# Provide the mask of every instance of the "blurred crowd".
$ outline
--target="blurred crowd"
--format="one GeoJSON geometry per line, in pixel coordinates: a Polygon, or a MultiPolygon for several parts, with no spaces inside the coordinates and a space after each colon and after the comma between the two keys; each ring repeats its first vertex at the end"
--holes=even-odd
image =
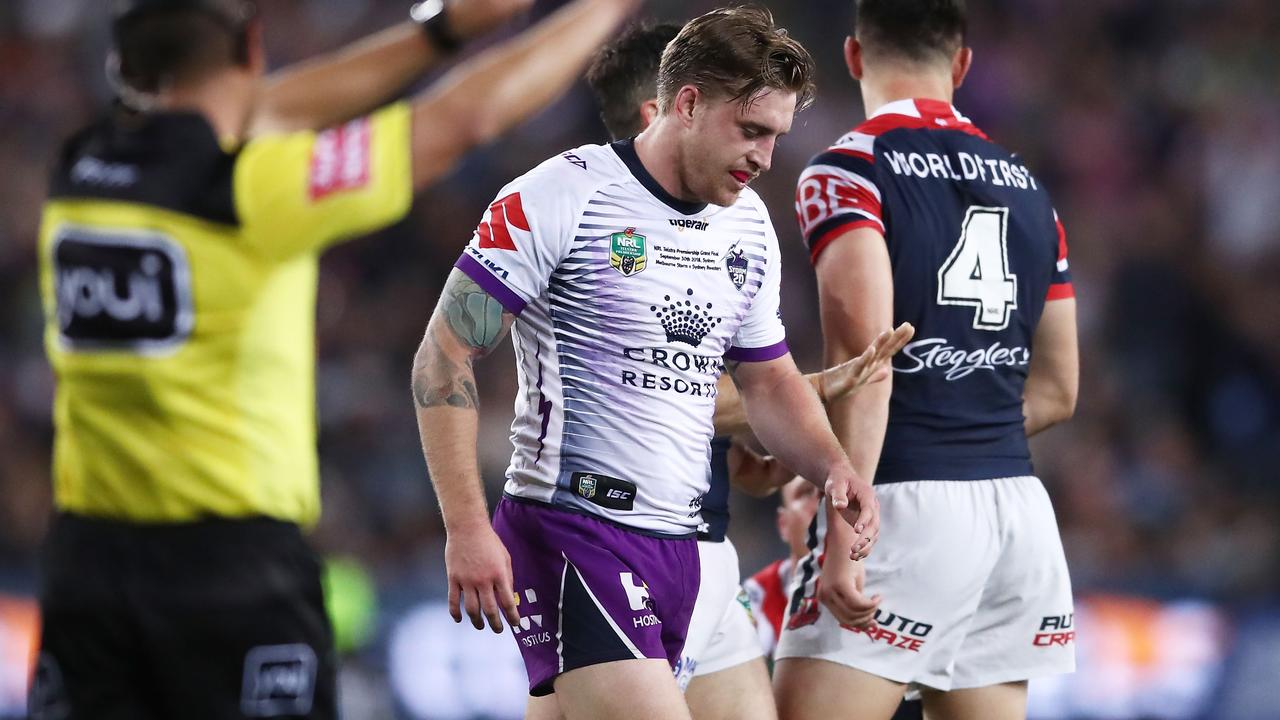
{"type": "MultiPolygon", "coordinates": [[[[1035,464],[1054,498],[1077,591],[1118,591],[1160,598],[1200,597],[1242,605],[1280,600],[1280,186],[1280,4],[1269,0],[970,0],[974,69],[955,104],[996,140],[1022,156],[1052,194],[1067,231],[1081,321],[1081,401],[1076,419],[1033,442],[1035,464]]],[[[606,138],[585,88],[581,87],[508,138],[471,157],[455,174],[419,199],[409,220],[381,235],[335,248],[324,259],[320,291],[318,396],[325,515],[314,537],[326,554],[351,557],[370,571],[384,603],[443,594],[442,529],[420,451],[408,385],[410,362],[443,279],[500,185],[556,152],[606,138]]],[[[35,257],[37,226],[49,162],[61,138],[101,110],[111,95],[102,69],[108,41],[105,3],[89,0],[8,0],[0,5],[0,591],[30,593],[36,585],[34,558],[50,514],[51,375],[43,355],[35,257]]],[[[813,279],[793,218],[793,182],[807,159],[864,117],[857,89],[844,70],[839,46],[851,23],[851,0],[766,2],[814,55],[820,68],[818,104],[800,116],[758,188],[769,204],[784,247],[783,311],[792,348],[802,369],[817,369],[821,346],[813,279]]],[[[408,0],[260,0],[272,65],[281,66],[400,20],[408,0]]],[[[509,454],[506,437],[516,379],[507,348],[478,366],[482,400],[481,461],[490,491],[496,497],[509,454]]],[[[748,573],[784,552],[775,535],[769,502],[738,500],[732,533],[748,573]]],[[[714,2],[652,0],[647,15],[678,21],[715,6],[714,2]]]]}

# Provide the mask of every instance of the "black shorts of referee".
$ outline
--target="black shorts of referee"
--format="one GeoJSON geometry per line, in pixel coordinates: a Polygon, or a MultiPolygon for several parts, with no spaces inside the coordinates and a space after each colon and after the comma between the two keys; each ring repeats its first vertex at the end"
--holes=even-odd
{"type": "Polygon", "coordinates": [[[270,519],[215,519],[179,524],[143,525],[62,514],[56,517],[47,540],[40,602],[42,617],[41,649],[30,695],[31,720],[220,720],[234,718],[336,718],[336,664],[332,633],[324,607],[319,561],[295,525],[270,519]]]}

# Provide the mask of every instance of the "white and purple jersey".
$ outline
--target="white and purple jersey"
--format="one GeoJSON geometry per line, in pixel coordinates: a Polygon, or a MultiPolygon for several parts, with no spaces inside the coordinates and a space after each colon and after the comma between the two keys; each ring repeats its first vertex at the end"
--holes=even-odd
{"type": "Polygon", "coordinates": [[[708,461],[716,387],[725,360],[768,361],[788,352],[779,313],[780,258],[775,233],[761,199],[748,188],[731,207],[687,203],[668,195],[642,166],[629,140],[610,145],[584,146],[548,160],[502,189],[456,266],[518,317],[511,331],[520,375],[511,437],[514,448],[505,493],[597,515],[636,530],[683,536],[699,529],[701,504],[708,487],[708,461]]]}

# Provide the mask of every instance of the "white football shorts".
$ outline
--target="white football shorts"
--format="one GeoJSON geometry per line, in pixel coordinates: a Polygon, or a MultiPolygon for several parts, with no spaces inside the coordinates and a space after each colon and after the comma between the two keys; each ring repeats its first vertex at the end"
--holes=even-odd
{"type": "MultiPolygon", "coordinates": [[[[875,487],[881,506],[881,535],[867,562],[865,593],[883,597],[874,627],[868,630],[842,627],[815,598],[821,578],[819,552],[811,552],[794,572],[787,614],[775,658],[812,657],[847,665],[894,681],[944,690],[980,687],[1073,671],[1075,664],[1073,602],[1068,571],[1053,509],[1040,479],[1030,476],[976,481],[924,481],[891,483],[875,487]]],[[[810,548],[823,548],[827,513],[819,512],[810,536],[810,548]]]]}
{"type": "Polygon", "coordinates": [[[685,690],[693,677],[714,673],[763,656],[763,651],[747,597],[740,583],[739,557],[733,543],[727,539],[722,542],[698,542],[701,578],[683,653],[676,669],[676,677],[681,690],[685,690]]]}

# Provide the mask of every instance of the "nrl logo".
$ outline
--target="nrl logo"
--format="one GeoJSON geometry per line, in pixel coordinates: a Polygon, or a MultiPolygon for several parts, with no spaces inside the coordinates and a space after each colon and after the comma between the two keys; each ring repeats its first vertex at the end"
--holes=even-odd
{"type": "Polygon", "coordinates": [[[579,492],[581,496],[587,499],[593,498],[596,492],[596,478],[590,475],[582,475],[579,479],[579,492]]]}
{"type": "Polygon", "coordinates": [[[744,255],[744,251],[740,249],[730,249],[725,258],[724,262],[729,278],[736,288],[741,290],[746,282],[749,265],[749,261],[744,255]]]}
{"type": "Polygon", "coordinates": [[[635,232],[635,228],[627,228],[625,231],[611,234],[610,259],[610,265],[625,277],[631,276],[644,270],[647,264],[646,237],[635,232]]]}

